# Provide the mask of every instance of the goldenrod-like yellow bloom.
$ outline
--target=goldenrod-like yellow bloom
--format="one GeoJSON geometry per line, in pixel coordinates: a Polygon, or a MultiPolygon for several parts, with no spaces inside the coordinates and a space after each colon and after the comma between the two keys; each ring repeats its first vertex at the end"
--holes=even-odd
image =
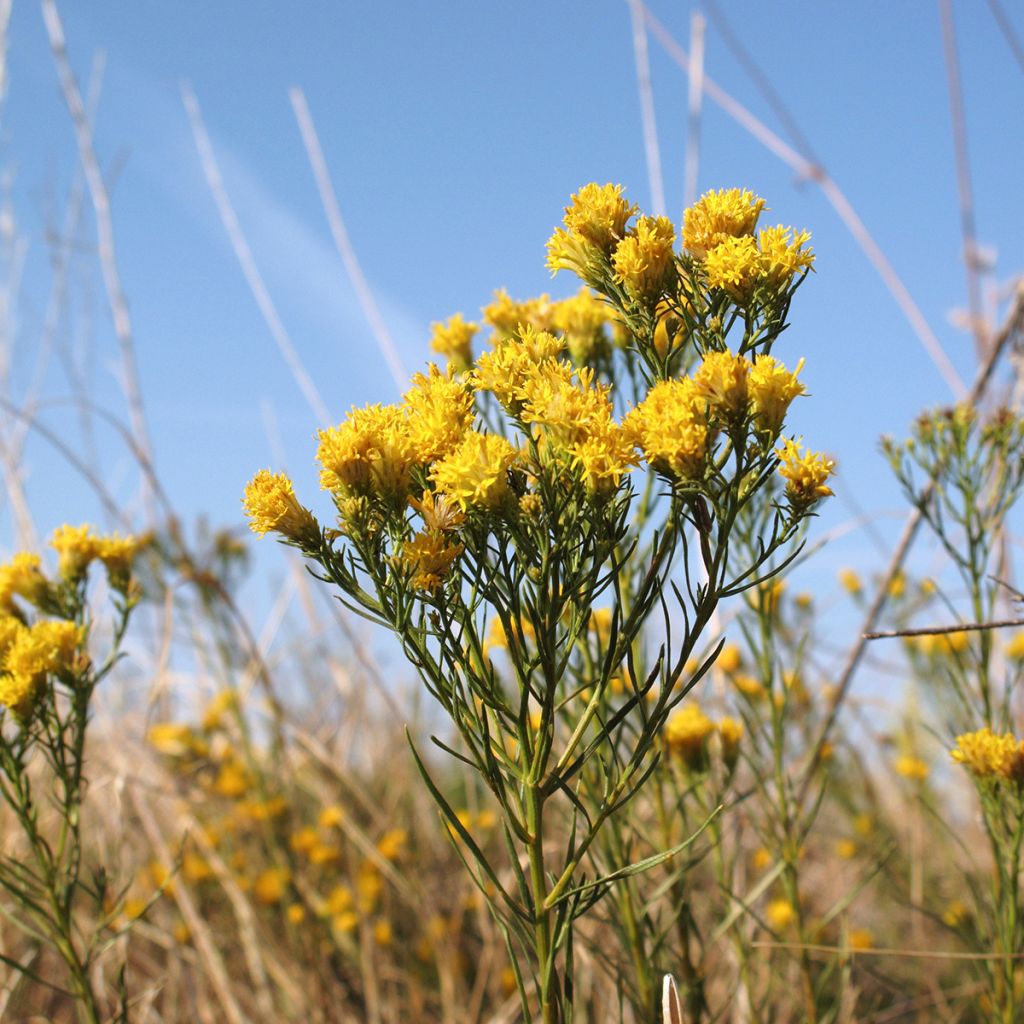
{"type": "Polygon", "coordinates": [[[454,531],[465,522],[465,514],[447,495],[424,490],[421,499],[409,498],[409,505],[423,517],[425,531],[432,533],[442,533],[454,531]]]}
{"type": "Polygon", "coordinates": [[[430,478],[437,488],[457,502],[462,510],[467,510],[470,506],[495,509],[509,494],[508,471],[520,455],[503,436],[469,431],[461,445],[432,466],[430,478]]]}
{"type": "Polygon", "coordinates": [[[301,904],[293,903],[287,907],[286,915],[289,922],[294,925],[300,924],[305,920],[306,914],[306,910],[301,904]]]}
{"type": "Polygon", "coordinates": [[[384,859],[391,861],[396,861],[404,854],[408,839],[408,832],[402,828],[396,828],[388,831],[377,841],[377,850],[384,859]]]}
{"type": "Polygon", "coordinates": [[[664,359],[668,352],[677,348],[686,340],[686,324],[667,304],[663,303],[657,307],[657,317],[653,340],[654,347],[658,355],[664,359]]]}
{"type": "Polygon", "coordinates": [[[791,440],[783,439],[783,448],[777,451],[780,459],[779,472],[787,481],[787,495],[795,508],[807,508],[821,498],[833,495],[826,482],[835,470],[835,461],[820,453],[813,453],[806,449],[802,455],[796,443],[791,440]]]}
{"type": "Polygon", "coordinates": [[[430,344],[431,350],[446,357],[456,370],[465,370],[473,363],[472,340],[479,330],[479,325],[465,321],[461,313],[456,313],[445,323],[436,322],[431,325],[432,333],[430,344]]]}
{"type": "Polygon", "coordinates": [[[318,816],[318,826],[325,829],[340,827],[346,818],[343,809],[337,805],[328,805],[321,810],[318,816]]]}
{"type": "Polygon", "coordinates": [[[130,578],[132,565],[142,544],[139,538],[132,536],[124,537],[116,533],[98,538],[96,550],[97,556],[107,570],[108,577],[113,587],[122,591],[126,589],[130,578]]]}
{"type": "Polygon", "coordinates": [[[201,727],[204,731],[211,732],[221,727],[225,716],[236,712],[239,706],[238,691],[228,688],[222,690],[213,697],[204,710],[201,727]]]}
{"type": "Polygon", "coordinates": [[[1017,632],[1009,642],[1004,649],[1007,657],[1017,661],[1024,661],[1024,632],[1017,632]]]}
{"type": "Polygon", "coordinates": [[[473,395],[464,382],[453,377],[452,370],[442,374],[437,367],[431,364],[426,375],[418,372],[413,378],[412,387],[403,397],[408,417],[408,430],[416,461],[425,465],[445,455],[456,447],[473,424],[474,414],[473,395]]]}
{"type": "Polygon", "coordinates": [[[480,354],[471,377],[471,384],[476,391],[491,391],[506,409],[515,416],[521,409],[523,400],[521,392],[526,380],[542,367],[554,362],[564,349],[564,341],[545,331],[538,331],[528,325],[519,330],[518,335],[499,342],[492,352],[480,354]]]}
{"type": "Polygon", "coordinates": [[[794,906],[787,899],[780,898],[771,901],[766,908],[765,914],[766,920],[770,927],[775,930],[783,930],[796,921],[796,914],[794,906]]]}
{"type": "Polygon", "coordinates": [[[872,950],[875,946],[874,935],[870,929],[862,928],[852,930],[849,934],[849,944],[851,949],[856,950],[872,950]]]}
{"type": "Polygon", "coordinates": [[[927,779],[930,773],[930,767],[927,762],[916,756],[909,754],[905,754],[898,757],[894,764],[894,769],[898,775],[913,781],[923,781],[927,779]]]}
{"type": "Polygon", "coordinates": [[[575,370],[568,362],[558,361],[529,367],[520,390],[522,400],[521,419],[532,425],[535,438],[563,448],[567,448],[586,439],[597,426],[607,424],[611,416],[612,408],[609,384],[595,384],[593,370],[586,366],[575,370]]]}
{"type": "Polygon", "coordinates": [[[712,249],[705,256],[704,267],[708,283],[711,287],[724,290],[740,301],[747,299],[757,283],[760,270],[760,256],[754,239],[748,236],[734,238],[727,238],[712,249]]]}
{"type": "Polygon", "coordinates": [[[356,878],[356,889],[358,909],[365,914],[372,913],[376,906],[383,891],[383,880],[376,866],[371,861],[367,860],[360,865],[356,878]]]}
{"type": "Polygon", "coordinates": [[[795,232],[791,227],[778,226],[761,230],[758,234],[761,276],[773,287],[780,290],[787,288],[798,271],[809,269],[816,259],[811,248],[804,248],[810,239],[810,234],[806,231],[795,232]]]}
{"type": "Polygon", "coordinates": [[[742,665],[742,654],[739,647],[735,644],[730,643],[723,646],[715,662],[715,667],[720,670],[726,673],[735,673],[742,665]]]}
{"type": "Polygon", "coordinates": [[[401,563],[412,573],[410,583],[413,588],[433,593],[439,589],[455,561],[463,549],[463,544],[449,544],[442,533],[420,532],[402,546],[401,563]]]}
{"type": "Polygon", "coordinates": [[[841,586],[850,594],[855,596],[861,593],[863,589],[863,584],[859,574],[853,568],[845,568],[839,571],[838,578],[841,586]]]}
{"type": "Polygon", "coordinates": [[[97,557],[99,539],[93,532],[91,526],[85,524],[75,527],[66,524],[57,528],[52,535],[49,543],[58,553],[59,560],[58,565],[61,575],[67,579],[77,579],[82,576],[91,562],[97,557]]]}
{"type": "Polygon", "coordinates": [[[765,201],[750,191],[735,189],[710,191],[684,212],[683,245],[693,255],[700,258],[727,239],[753,235],[760,211],[765,208],[765,201]]]}
{"type": "Polygon", "coordinates": [[[723,760],[726,766],[730,768],[735,765],[738,759],[739,749],[744,733],[744,727],[742,722],[734,718],[727,716],[719,720],[716,727],[719,735],[723,760]]]}
{"type": "Polygon", "coordinates": [[[762,846],[755,850],[752,859],[755,870],[763,871],[770,867],[774,861],[771,853],[767,848],[762,846]]]}
{"type": "Polygon", "coordinates": [[[224,762],[220,767],[213,785],[214,792],[227,798],[234,799],[244,796],[252,786],[253,782],[251,775],[244,765],[238,761],[232,759],[224,762]]]}
{"type": "Polygon", "coordinates": [[[40,693],[48,674],[70,674],[78,650],[84,640],[84,628],[67,621],[41,620],[31,627],[8,633],[10,642],[4,655],[0,677],[0,704],[10,708],[21,717],[27,717],[40,693]]]}
{"type": "Polygon", "coordinates": [[[314,543],[319,536],[319,527],[312,513],[297,502],[290,479],[283,473],[274,474],[267,470],[259,470],[246,487],[243,499],[243,506],[252,531],[262,536],[273,531],[292,541],[314,543]]]}
{"type": "Polygon", "coordinates": [[[316,829],[307,826],[300,829],[291,835],[289,839],[289,845],[292,850],[298,853],[307,854],[319,843],[319,837],[316,829]]]}
{"type": "Polygon", "coordinates": [[[13,596],[20,596],[33,603],[37,601],[46,593],[47,581],[41,570],[41,560],[38,554],[27,552],[20,552],[14,556],[10,562],[0,566],[0,610],[13,610],[13,596]]]}
{"type": "Polygon", "coordinates": [[[602,186],[592,183],[582,187],[578,192],[572,195],[570,205],[565,208],[564,229],[557,229],[548,243],[548,266],[553,273],[562,268],[575,269],[582,268],[594,253],[609,255],[625,234],[628,221],[637,212],[637,208],[622,196],[622,186],[609,184],[602,186]]]}
{"type": "Polygon", "coordinates": [[[947,906],[942,915],[942,919],[945,924],[950,927],[957,927],[966,921],[970,916],[970,911],[967,905],[961,900],[952,900],[947,906]]]}
{"type": "Polygon", "coordinates": [[[951,753],[953,760],[965,766],[971,773],[980,778],[993,777],[1024,784],[1024,740],[1018,740],[1012,733],[997,734],[987,727],[975,732],[957,736],[957,746],[951,753]]]}
{"type": "Polygon", "coordinates": [[[616,246],[612,259],[615,279],[623,285],[627,293],[635,298],[648,299],[657,295],[662,289],[673,266],[673,247],[675,238],[673,225],[667,217],[645,217],[638,218],[634,227],[616,246]]]}
{"type": "Polygon", "coordinates": [[[549,331],[552,327],[556,305],[552,303],[548,294],[543,294],[535,298],[520,301],[512,300],[504,288],[494,292],[494,301],[482,309],[482,316],[485,322],[493,327],[500,340],[518,333],[522,327],[530,327],[537,331],[549,331]]]}
{"type": "Polygon", "coordinates": [[[383,947],[387,947],[392,945],[394,937],[393,929],[391,923],[385,919],[378,919],[373,926],[373,937],[376,944],[383,947]]]}
{"type": "Polygon", "coordinates": [[[604,329],[609,319],[609,306],[589,289],[583,286],[576,295],[553,304],[550,320],[552,327],[563,334],[566,348],[575,364],[585,363],[605,338],[604,329]]]}
{"type": "Polygon", "coordinates": [[[169,722],[159,722],[153,724],[147,732],[146,737],[149,744],[160,753],[170,757],[183,757],[193,751],[196,739],[191,726],[185,723],[169,722]]]}
{"type": "Polygon", "coordinates": [[[629,431],[611,419],[593,423],[588,437],[572,446],[573,463],[580,469],[584,485],[588,493],[594,495],[606,495],[617,489],[622,479],[637,463],[633,438],[629,431]]]}
{"type": "Polygon", "coordinates": [[[667,748],[673,754],[680,757],[689,770],[699,770],[707,765],[707,741],[715,731],[715,725],[695,702],[684,702],[667,720],[664,730],[664,737],[667,748]]]}
{"type": "Polygon", "coordinates": [[[850,860],[856,857],[858,850],[857,845],[855,841],[847,837],[848,838],[842,838],[836,841],[835,848],[836,855],[841,859],[846,860],[850,860]]]}
{"type": "Polygon", "coordinates": [[[701,366],[694,375],[694,382],[699,393],[707,399],[712,408],[727,421],[738,422],[746,416],[748,404],[748,375],[752,366],[748,360],[727,350],[722,352],[708,352],[701,366]]]}
{"type": "Polygon", "coordinates": [[[408,494],[411,470],[417,459],[404,408],[396,405],[378,405],[352,410],[342,425],[318,432],[319,444],[316,458],[321,465],[321,486],[326,490],[343,494],[365,495],[375,491],[391,499],[405,499],[408,494]]]}
{"type": "Polygon", "coordinates": [[[642,403],[628,413],[624,423],[649,465],[659,471],[685,479],[696,479],[702,475],[707,455],[709,436],[705,400],[691,377],[658,382],[648,393],[642,403]]]}
{"type": "Polygon", "coordinates": [[[800,359],[794,372],[790,373],[782,364],[770,356],[762,354],[755,357],[750,373],[748,386],[755,420],[760,428],[768,431],[772,437],[777,436],[781,429],[789,406],[795,397],[806,394],[806,388],[797,379],[805,361],[800,359]]]}
{"type": "Polygon", "coordinates": [[[275,868],[267,868],[257,876],[253,883],[253,895],[258,902],[267,905],[279,904],[287,892],[291,879],[291,872],[286,868],[275,868]]]}

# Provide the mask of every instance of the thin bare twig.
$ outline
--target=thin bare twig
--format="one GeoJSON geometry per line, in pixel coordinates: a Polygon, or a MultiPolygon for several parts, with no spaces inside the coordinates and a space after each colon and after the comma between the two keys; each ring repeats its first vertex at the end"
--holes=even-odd
{"type": "Polygon", "coordinates": [[[201,165],[236,257],[259,309],[276,344],[302,393],[318,421],[325,426],[331,421],[326,406],[314,382],[305,368],[271,297],[240,224],[226,189],[195,94],[187,83],[181,83],[181,94],[199,154],[201,165]]]}
{"type": "Polygon", "coordinates": [[[684,209],[692,205],[697,197],[699,174],[701,139],[701,126],[704,86],[705,38],[706,20],[699,11],[694,11],[691,17],[691,58],[688,75],[688,113],[684,173],[684,209]]]}
{"type": "Polygon", "coordinates": [[[355,289],[364,313],[370,325],[400,394],[408,387],[408,374],[361,268],[341,213],[316,130],[303,91],[297,87],[292,87],[289,94],[333,239],[355,289]]]}
{"type": "Polygon", "coordinates": [[[937,635],[945,635],[963,632],[981,631],[1024,626],[1024,619],[976,622],[943,626],[935,626],[886,631],[867,632],[861,635],[863,640],[872,640],[892,638],[937,635]]]}
{"type": "MultiPolygon", "coordinates": [[[[934,364],[958,400],[963,398],[967,389],[924,316],[901,279],[840,188],[821,165],[808,160],[790,146],[710,77],[704,75],[704,90],[706,94],[755,138],[801,176],[817,184],[863,251],[903,313],[934,364]]],[[[638,0],[641,4],[645,20],[672,59],[685,71],[689,71],[691,60],[682,47],[642,1],[638,0]]]]}
{"type": "Polygon", "coordinates": [[[988,0],[988,5],[1016,61],[1024,72],[1024,46],[1014,30],[1013,26],[998,0],[988,0]]]}
{"type": "Polygon", "coordinates": [[[984,351],[987,329],[984,316],[980,282],[980,269],[965,115],[956,41],[956,33],[951,0],[939,0],[949,95],[959,202],[963,257],[966,276],[970,328],[974,336],[977,356],[981,358],[984,351]]]}
{"type": "MultiPolygon", "coordinates": [[[[903,564],[923,519],[921,508],[915,508],[908,516],[902,534],[859,631],[857,640],[852,646],[836,686],[824,721],[812,746],[799,791],[800,803],[805,798],[821,756],[866,648],[865,634],[873,632],[887,601],[890,586],[903,564]]],[[[1022,287],[1002,329],[996,335],[984,363],[980,368],[967,400],[971,405],[976,404],[985,393],[1000,356],[1011,343],[1018,340],[1024,331],[1024,287],[1022,287]]],[[[936,486],[934,479],[925,488],[921,497],[922,506],[928,501],[936,486]]]]}
{"type": "Polygon", "coordinates": [[[654,100],[651,79],[646,25],[640,8],[639,0],[628,0],[631,9],[632,31],[636,75],[641,108],[641,116],[651,200],[653,211],[656,216],[665,216],[667,211],[656,122],[654,100]]]}
{"type": "Polygon", "coordinates": [[[95,152],[91,123],[75,76],[71,68],[62,24],[55,0],[42,0],[42,11],[64,98],[72,120],[82,166],[96,218],[98,255],[121,357],[121,380],[129,410],[135,444],[143,471],[143,493],[150,520],[155,521],[152,483],[154,476],[152,451],[135,354],[134,333],[118,267],[108,190],[95,152]]]}

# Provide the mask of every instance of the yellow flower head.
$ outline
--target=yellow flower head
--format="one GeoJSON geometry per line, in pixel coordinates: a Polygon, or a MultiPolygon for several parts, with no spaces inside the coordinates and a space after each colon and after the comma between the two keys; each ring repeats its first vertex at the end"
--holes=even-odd
{"type": "Polygon", "coordinates": [[[811,237],[807,231],[796,232],[792,228],[780,226],[761,230],[758,234],[761,276],[773,287],[780,290],[787,288],[796,272],[811,268],[816,258],[810,248],[804,248],[811,237]]]}
{"type": "Polygon", "coordinates": [[[291,878],[291,872],[286,868],[268,868],[259,874],[253,882],[253,895],[258,902],[267,905],[279,904],[286,894],[291,878]]]}
{"type": "Polygon", "coordinates": [[[371,405],[360,409],[353,409],[342,425],[318,432],[319,444],[316,458],[321,465],[321,486],[326,490],[342,494],[366,495],[376,492],[391,499],[407,498],[411,469],[415,463],[415,453],[404,408],[396,405],[371,405]]]}
{"type": "Polygon", "coordinates": [[[1019,662],[1024,660],[1024,632],[1018,632],[1011,639],[1004,649],[1007,657],[1019,662]]]}
{"type": "Polygon", "coordinates": [[[729,674],[736,672],[742,666],[743,660],[742,653],[739,647],[735,644],[730,643],[723,646],[715,663],[715,668],[729,674]]]}
{"type": "Polygon", "coordinates": [[[781,429],[789,406],[795,397],[806,394],[806,388],[797,379],[804,363],[802,357],[798,362],[795,371],[791,373],[771,356],[761,354],[755,357],[749,379],[749,390],[755,419],[759,427],[768,431],[772,437],[777,436],[781,429]]]}
{"type": "Polygon", "coordinates": [[[545,331],[537,331],[529,326],[524,326],[516,336],[499,342],[492,352],[481,354],[471,377],[471,383],[475,390],[492,392],[508,411],[515,414],[521,410],[523,398],[521,392],[527,379],[538,372],[539,368],[554,362],[564,349],[564,341],[545,331]]]}
{"type": "Polygon", "coordinates": [[[566,241],[571,252],[570,259],[576,259],[582,245],[593,248],[608,256],[618,241],[624,237],[627,223],[638,209],[624,198],[622,186],[609,184],[602,186],[590,182],[570,197],[571,201],[564,211],[564,231],[559,230],[548,243],[549,253],[548,266],[554,271],[567,264],[558,262],[565,255],[566,241]]]}
{"type": "Polygon", "coordinates": [[[98,555],[98,538],[93,532],[91,526],[85,524],[75,527],[66,524],[57,528],[52,535],[49,543],[58,553],[60,574],[67,579],[78,579],[83,575],[89,565],[98,555]]]}
{"type": "Polygon", "coordinates": [[[643,454],[647,463],[657,470],[684,479],[696,479],[702,475],[708,451],[709,433],[706,414],[706,403],[694,381],[686,377],[659,382],[651,388],[643,402],[627,414],[624,424],[643,454]]]}
{"type": "Polygon", "coordinates": [[[913,781],[925,781],[930,773],[930,767],[927,762],[911,754],[905,754],[898,757],[894,764],[894,769],[898,775],[913,781]]]}
{"type": "Polygon", "coordinates": [[[779,472],[787,481],[787,495],[795,509],[802,510],[808,508],[821,498],[834,494],[825,483],[835,470],[835,461],[820,453],[813,453],[805,448],[802,456],[796,443],[791,440],[783,439],[783,448],[777,452],[780,459],[779,472]]]}
{"type": "Polygon", "coordinates": [[[518,451],[501,435],[469,431],[461,444],[444,458],[433,465],[429,477],[438,489],[456,501],[464,512],[471,506],[494,509],[509,495],[508,471],[519,457],[518,451]]]}
{"type": "Polygon", "coordinates": [[[760,256],[754,239],[748,236],[727,238],[706,253],[704,265],[707,281],[711,287],[724,290],[734,298],[741,301],[749,297],[757,282],[760,269],[760,256]]]}
{"type": "Polygon", "coordinates": [[[402,828],[396,828],[388,831],[378,840],[377,850],[384,859],[391,861],[399,860],[404,853],[408,842],[408,832],[402,828]]]}
{"type": "Polygon", "coordinates": [[[719,736],[723,761],[728,768],[735,765],[738,759],[739,751],[739,746],[744,734],[744,726],[740,720],[725,716],[717,724],[717,729],[719,736]]]}
{"type": "Polygon", "coordinates": [[[566,347],[574,363],[579,364],[586,363],[592,354],[605,340],[604,329],[609,319],[609,307],[597,295],[584,286],[576,295],[554,304],[550,318],[552,326],[563,334],[566,347]]]}
{"type": "Polygon", "coordinates": [[[641,299],[654,297],[661,291],[673,266],[673,248],[675,237],[671,221],[666,217],[645,217],[638,218],[634,227],[616,246],[612,260],[615,280],[621,283],[629,295],[641,299]]]}
{"type": "Polygon", "coordinates": [[[111,585],[122,591],[126,589],[131,573],[131,568],[142,544],[139,538],[133,536],[123,537],[117,533],[99,538],[97,545],[97,556],[106,569],[111,585]]]}
{"type": "Polygon", "coordinates": [[[748,403],[748,375],[750,371],[750,364],[748,360],[729,351],[708,353],[694,376],[694,382],[699,393],[707,399],[712,408],[728,421],[734,422],[742,420],[746,414],[748,403]]]}
{"type": "Polygon", "coordinates": [[[594,423],[588,436],[572,447],[573,462],[581,471],[585,488],[589,494],[606,495],[617,489],[623,476],[636,465],[637,459],[631,434],[619,424],[610,419],[594,423]]]}
{"type": "Polygon", "coordinates": [[[315,543],[319,536],[319,527],[312,513],[298,503],[291,481],[285,474],[274,474],[267,470],[260,470],[246,487],[243,499],[243,507],[249,520],[251,530],[262,536],[275,531],[290,541],[315,543]]]}
{"type": "Polygon", "coordinates": [[[494,301],[482,309],[483,320],[493,328],[500,339],[510,337],[518,332],[521,327],[531,327],[537,331],[549,331],[552,327],[556,306],[552,303],[548,294],[522,301],[512,300],[504,288],[494,292],[494,301]]]}
{"type": "Polygon", "coordinates": [[[665,725],[664,732],[665,742],[669,752],[681,758],[689,770],[699,770],[707,765],[707,741],[715,731],[715,725],[695,702],[684,702],[669,718],[665,725]]]}
{"type": "Polygon", "coordinates": [[[521,419],[532,425],[535,437],[564,448],[584,441],[596,426],[608,423],[612,410],[609,384],[594,384],[593,370],[586,367],[574,370],[568,362],[559,361],[531,367],[526,374],[520,390],[522,401],[521,419]]]}
{"type": "Polygon", "coordinates": [[[767,922],[772,929],[780,931],[786,928],[796,920],[796,911],[788,899],[780,898],[771,901],[766,908],[765,916],[767,922]]]}
{"type": "Polygon", "coordinates": [[[433,593],[440,588],[455,561],[463,549],[463,544],[449,544],[441,533],[420,532],[402,546],[401,562],[411,573],[411,585],[415,589],[433,593]]]}
{"type": "Polygon", "coordinates": [[[472,340],[479,330],[479,324],[466,322],[461,313],[456,313],[445,323],[436,322],[431,325],[432,333],[430,344],[431,350],[445,357],[456,370],[465,370],[473,363],[472,340]]]}
{"type": "Polygon", "coordinates": [[[427,464],[443,456],[455,448],[473,424],[474,414],[473,395],[465,383],[453,377],[451,369],[446,373],[441,373],[437,367],[431,364],[426,375],[418,373],[413,377],[412,387],[403,397],[408,417],[408,430],[417,463],[427,464]]]}
{"type": "Polygon", "coordinates": [[[442,533],[454,531],[465,522],[465,514],[447,495],[424,491],[421,499],[408,498],[410,506],[422,516],[425,530],[432,533],[442,533]]]}
{"type": "Polygon", "coordinates": [[[861,593],[863,589],[863,583],[858,573],[853,568],[843,568],[839,574],[839,581],[844,590],[850,594],[855,596],[861,593]]]}
{"type": "Polygon", "coordinates": [[[13,610],[12,598],[16,595],[20,596],[33,603],[40,599],[46,593],[47,581],[41,570],[41,559],[36,553],[20,552],[14,556],[10,562],[0,566],[0,610],[13,610]]]}
{"type": "Polygon", "coordinates": [[[67,621],[42,620],[32,626],[15,632],[9,646],[4,654],[0,679],[0,703],[12,709],[21,717],[28,716],[49,674],[66,674],[72,672],[77,652],[84,640],[84,628],[67,621]]]}
{"type": "Polygon", "coordinates": [[[684,212],[683,245],[694,257],[702,258],[709,251],[727,239],[753,235],[760,211],[765,208],[765,201],[748,190],[730,189],[707,192],[691,207],[684,212]]]}
{"type": "Polygon", "coordinates": [[[987,727],[978,731],[957,736],[957,747],[951,752],[953,760],[963,765],[976,777],[1001,779],[1015,782],[1019,785],[1024,784],[1024,741],[1018,739],[1011,734],[995,734],[987,727]]]}

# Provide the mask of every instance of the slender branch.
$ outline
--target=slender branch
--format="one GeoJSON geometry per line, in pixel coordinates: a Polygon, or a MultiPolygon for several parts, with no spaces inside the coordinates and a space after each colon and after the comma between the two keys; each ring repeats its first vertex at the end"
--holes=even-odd
{"type": "Polygon", "coordinates": [[[993,630],[997,629],[1024,626],[1024,619],[977,622],[944,626],[935,626],[888,631],[869,632],[862,634],[862,640],[868,640],[933,635],[945,635],[962,632],[993,630]]]}
{"type": "Polygon", "coordinates": [[[372,329],[399,392],[403,392],[408,386],[408,374],[362,270],[343,219],[319,140],[303,91],[293,86],[289,94],[334,242],[343,261],[366,317],[372,329]]]}
{"type": "Polygon", "coordinates": [[[187,83],[181,83],[181,93],[205,176],[236,257],[259,309],[275,342],[303,395],[317,419],[326,426],[331,420],[325,404],[313,380],[305,368],[272,300],[241,227],[222,178],[195,94],[187,83]]]}

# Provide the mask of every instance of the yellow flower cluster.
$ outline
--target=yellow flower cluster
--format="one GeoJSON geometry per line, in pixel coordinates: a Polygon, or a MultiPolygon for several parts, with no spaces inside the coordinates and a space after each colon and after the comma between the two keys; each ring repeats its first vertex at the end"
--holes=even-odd
{"type": "Polygon", "coordinates": [[[424,531],[418,533],[409,541],[402,546],[401,561],[411,572],[411,585],[416,589],[433,593],[439,589],[455,561],[463,549],[463,545],[450,543],[441,532],[424,531]]]}
{"type": "Polygon", "coordinates": [[[34,604],[46,591],[47,581],[41,570],[41,560],[38,554],[22,552],[15,555],[9,563],[0,566],[0,611],[9,612],[14,609],[13,598],[19,596],[34,604]]]}
{"type": "Polygon", "coordinates": [[[667,217],[639,217],[634,227],[616,247],[612,259],[615,280],[623,285],[628,294],[637,298],[643,298],[659,294],[673,265],[674,227],[667,217]]]}
{"type": "Polygon", "coordinates": [[[521,411],[524,400],[522,391],[528,379],[546,365],[555,362],[564,350],[564,342],[547,331],[539,331],[527,324],[517,334],[499,341],[492,351],[481,355],[471,376],[472,386],[478,391],[492,392],[504,408],[514,416],[521,411]]]}
{"type": "Polygon", "coordinates": [[[835,470],[835,461],[819,453],[813,453],[805,449],[802,455],[797,444],[791,440],[783,439],[783,446],[778,452],[780,460],[779,473],[787,480],[787,495],[795,509],[805,509],[821,498],[833,495],[826,482],[835,470]]]}
{"type": "Polygon", "coordinates": [[[12,616],[0,616],[0,703],[11,709],[22,718],[28,716],[49,674],[70,674],[78,650],[84,641],[84,629],[69,621],[41,620],[28,627],[12,616]]]}
{"type": "Polygon", "coordinates": [[[702,258],[721,243],[729,239],[752,235],[761,211],[765,208],[765,201],[750,191],[733,188],[707,192],[692,206],[685,211],[683,229],[683,247],[697,258],[702,258]]]}
{"type": "Polygon", "coordinates": [[[553,273],[562,268],[575,269],[584,267],[596,252],[608,257],[625,235],[627,224],[638,208],[624,199],[622,186],[609,184],[602,186],[592,183],[584,186],[571,197],[570,205],[564,211],[564,229],[557,229],[548,243],[548,266],[553,273]]]}
{"type": "Polygon", "coordinates": [[[123,590],[127,584],[132,564],[142,544],[139,538],[121,536],[115,533],[107,536],[96,535],[87,523],[76,527],[65,524],[56,529],[50,539],[50,545],[58,554],[58,568],[62,577],[73,581],[81,579],[91,562],[98,560],[104,564],[112,585],[123,590]]]}
{"type": "Polygon", "coordinates": [[[243,499],[243,507],[249,519],[251,530],[262,536],[275,531],[291,541],[315,543],[319,535],[319,527],[312,513],[301,505],[296,498],[291,481],[283,474],[274,474],[267,470],[260,470],[246,487],[243,499]]]}
{"type": "Polygon", "coordinates": [[[453,315],[446,323],[432,323],[432,334],[430,344],[431,350],[447,358],[456,370],[464,370],[473,363],[472,340],[479,330],[479,324],[466,322],[461,313],[453,315]]]}
{"type": "Polygon", "coordinates": [[[648,393],[643,401],[626,415],[624,425],[652,468],[684,480],[696,480],[702,478],[708,451],[709,433],[705,399],[693,379],[685,377],[658,382],[648,393]]]}
{"type": "Polygon", "coordinates": [[[680,759],[689,770],[696,771],[706,768],[708,759],[708,742],[713,735],[718,734],[724,763],[729,769],[736,764],[740,744],[744,732],[742,723],[730,717],[723,717],[716,725],[695,702],[686,701],[668,718],[664,730],[664,742],[669,752],[680,759]]]}
{"type": "Polygon", "coordinates": [[[437,488],[456,502],[463,511],[472,506],[495,510],[509,495],[508,471],[519,457],[519,453],[504,436],[470,431],[458,446],[431,468],[430,478],[437,488]]]}
{"type": "Polygon", "coordinates": [[[952,759],[963,765],[976,777],[1001,779],[1014,782],[1019,786],[1024,785],[1024,741],[1010,733],[998,734],[986,727],[978,731],[957,736],[957,747],[951,753],[952,759]]]}
{"type": "Polygon", "coordinates": [[[403,506],[409,495],[413,471],[449,454],[461,444],[473,421],[473,398],[465,384],[453,376],[452,370],[443,374],[432,364],[427,374],[417,374],[400,405],[373,405],[353,410],[340,426],[320,431],[317,458],[321,466],[321,486],[340,498],[378,495],[403,506]]]}
{"type": "Polygon", "coordinates": [[[805,231],[797,231],[780,225],[762,230],[754,237],[758,218],[765,205],[764,201],[748,190],[732,189],[708,192],[684,213],[683,246],[697,259],[702,260],[708,283],[711,287],[724,290],[740,301],[747,299],[757,284],[764,283],[777,291],[788,287],[795,275],[812,267],[814,260],[813,251],[806,247],[811,236],[805,231]]]}

